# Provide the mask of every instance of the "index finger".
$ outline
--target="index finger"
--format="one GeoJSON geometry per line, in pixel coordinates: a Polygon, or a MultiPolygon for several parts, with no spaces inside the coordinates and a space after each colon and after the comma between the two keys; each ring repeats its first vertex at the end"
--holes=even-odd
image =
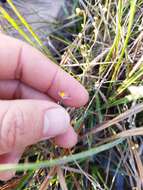
{"type": "Polygon", "coordinates": [[[63,97],[63,103],[71,106],[78,107],[84,105],[88,100],[88,94],[84,87],[77,81],[73,77],[68,74],[37,50],[23,42],[7,36],[0,33],[0,80],[5,80],[14,79],[19,80],[32,87],[42,92],[47,94],[53,98],[57,101],[61,100],[61,97],[63,97]]]}

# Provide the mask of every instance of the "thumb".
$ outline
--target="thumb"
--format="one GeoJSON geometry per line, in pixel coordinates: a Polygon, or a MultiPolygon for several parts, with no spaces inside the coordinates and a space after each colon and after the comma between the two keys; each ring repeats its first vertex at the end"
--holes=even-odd
{"type": "MultiPolygon", "coordinates": [[[[0,154],[2,154],[10,152],[13,150],[18,150],[22,149],[27,146],[35,143],[41,140],[48,139],[52,137],[55,137],[62,134],[66,132],[70,126],[70,118],[67,112],[60,106],[54,103],[49,101],[33,100],[16,100],[12,101],[0,101],[0,124],[1,122],[0,129],[0,154]]],[[[74,143],[76,134],[73,131],[73,134],[71,134],[71,138],[73,138],[74,143]]],[[[72,144],[72,139],[70,139],[70,143],[72,144]]]]}

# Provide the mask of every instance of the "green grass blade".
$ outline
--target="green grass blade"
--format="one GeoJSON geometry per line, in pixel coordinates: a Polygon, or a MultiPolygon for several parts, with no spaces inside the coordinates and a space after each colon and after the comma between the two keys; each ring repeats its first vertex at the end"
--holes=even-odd
{"type": "Polygon", "coordinates": [[[131,36],[131,31],[134,19],[136,8],[136,1],[138,0],[130,0],[130,14],[129,19],[128,28],[125,40],[123,46],[120,56],[116,65],[115,68],[114,72],[112,76],[112,80],[115,80],[119,72],[120,67],[122,63],[123,58],[128,44],[130,36],[131,36]]]}
{"type": "Polygon", "coordinates": [[[29,171],[28,174],[23,177],[20,182],[15,189],[16,190],[23,190],[23,188],[27,183],[28,180],[33,176],[34,172],[35,171],[29,171]]]}
{"type": "Polygon", "coordinates": [[[138,71],[131,77],[127,79],[123,82],[122,86],[119,87],[117,91],[117,95],[121,94],[124,90],[125,90],[131,85],[137,81],[139,78],[140,80],[140,78],[143,74],[143,67],[142,67],[138,70],[140,71],[138,71]]]}
{"type": "Polygon", "coordinates": [[[14,170],[19,171],[31,170],[35,170],[39,168],[52,167],[58,165],[65,164],[79,160],[83,160],[87,158],[102,152],[106,150],[110,149],[116,146],[124,141],[125,140],[121,138],[121,139],[116,140],[100,146],[99,147],[91,148],[90,150],[84,151],[83,152],[71,155],[62,157],[60,158],[47,161],[42,161],[38,163],[32,163],[18,164],[1,164],[0,167],[0,171],[14,170]]]}
{"type": "MultiPolygon", "coordinates": [[[[117,31],[112,45],[109,52],[106,57],[105,60],[105,62],[109,62],[115,50],[116,51],[118,50],[118,46],[121,36],[121,25],[123,10],[123,4],[122,0],[119,0],[118,4],[117,19],[117,27],[116,31],[117,31]]],[[[100,73],[103,73],[106,68],[108,65],[101,65],[100,68],[100,73]]]]}
{"type": "Polygon", "coordinates": [[[20,34],[27,42],[33,46],[34,46],[34,43],[33,42],[29,37],[20,27],[17,23],[7,12],[4,8],[0,6],[0,12],[3,16],[15,29],[16,30],[20,33],[20,34]]]}
{"type": "Polygon", "coordinates": [[[12,0],[7,0],[8,3],[16,15],[24,26],[30,33],[34,39],[37,43],[47,56],[53,60],[53,57],[50,52],[47,48],[43,43],[36,33],[34,32],[32,28],[25,19],[20,13],[12,2],[12,0]]]}

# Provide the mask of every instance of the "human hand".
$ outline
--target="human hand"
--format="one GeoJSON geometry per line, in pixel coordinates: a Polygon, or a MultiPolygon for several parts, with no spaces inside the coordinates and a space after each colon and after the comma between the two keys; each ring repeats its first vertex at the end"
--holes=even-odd
{"type": "MultiPolygon", "coordinates": [[[[88,93],[77,81],[44,56],[37,50],[23,42],[4,35],[0,34],[0,105],[0,164],[5,163],[18,163],[19,160],[26,147],[37,142],[45,139],[54,138],[54,142],[60,147],[69,148],[73,146],[77,143],[77,136],[70,124],[70,118],[66,110],[56,103],[61,100],[60,93],[64,92],[68,98],[63,99],[63,103],[68,106],[79,107],[85,104],[88,100],[88,93]]],[[[14,172],[6,171],[8,172],[0,172],[0,180],[7,180],[14,176],[14,172]]]]}

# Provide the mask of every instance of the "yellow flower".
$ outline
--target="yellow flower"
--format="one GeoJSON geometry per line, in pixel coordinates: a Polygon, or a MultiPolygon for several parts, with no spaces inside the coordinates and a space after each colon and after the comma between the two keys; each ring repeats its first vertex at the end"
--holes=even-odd
{"type": "Polygon", "coordinates": [[[65,97],[65,93],[66,92],[62,91],[60,93],[59,91],[59,96],[63,99],[65,97]]]}
{"type": "Polygon", "coordinates": [[[60,91],[58,94],[62,100],[69,99],[71,97],[64,92],[65,91],[60,91]]]}

